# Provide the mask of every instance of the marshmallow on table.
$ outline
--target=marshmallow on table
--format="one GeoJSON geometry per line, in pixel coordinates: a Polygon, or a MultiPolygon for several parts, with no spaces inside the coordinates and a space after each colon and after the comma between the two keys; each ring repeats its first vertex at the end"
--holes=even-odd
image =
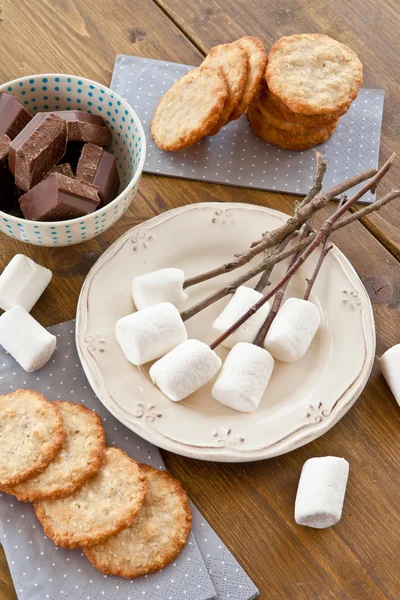
{"type": "Polygon", "coordinates": [[[397,402],[400,406],[400,344],[397,344],[384,353],[379,360],[380,367],[383,375],[397,402]]]}
{"type": "Polygon", "coordinates": [[[17,253],[5,268],[0,277],[0,308],[7,310],[19,306],[29,312],[36,303],[50,282],[53,273],[48,269],[37,264],[29,258],[17,253]]]}
{"type": "Polygon", "coordinates": [[[289,298],[282,306],[272,323],[264,342],[264,347],[271,353],[274,358],[284,362],[293,362],[301,359],[307,351],[319,327],[321,318],[319,311],[315,305],[309,301],[296,298],[289,298]]]}
{"type": "Polygon", "coordinates": [[[33,372],[43,367],[50,359],[54,351],[56,344],[56,337],[50,333],[43,327],[22,307],[15,307],[5,312],[0,318],[0,344],[21,366],[26,372],[33,372]]]}
{"type": "Polygon", "coordinates": [[[222,404],[238,411],[245,412],[251,412],[258,408],[271,376],[274,365],[274,359],[268,351],[253,344],[244,342],[239,342],[231,349],[212,389],[212,396],[222,404]]]}
{"type": "Polygon", "coordinates": [[[349,471],[349,463],[343,458],[329,456],[308,459],[303,467],[298,487],[295,505],[295,519],[298,524],[320,529],[335,525],[341,517],[349,471]]]}
{"type": "MultiPolygon", "coordinates": [[[[213,323],[212,327],[221,334],[229,328],[263,297],[263,294],[253,289],[246,286],[239,286],[232,297],[221,313],[213,323]]],[[[232,348],[237,342],[253,342],[259,330],[263,324],[270,310],[270,306],[268,302],[262,307],[222,343],[225,347],[232,348]]]]}
{"type": "Polygon", "coordinates": [[[135,305],[138,310],[163,302],[170,302],[179,308],[185,301],[188,297],[183,288],[185,277],[183,270],[175,268],[163,268],[146,274],[134,277],[132,284],[132,294],[135,305]]]}
{"type": "Polygon", "coordinates": [[[135,365],[140,365],[159,358],[187,339],[187,331],[176,307],[170,303],[165,302],[144,309],[119,319],[116,325],[116,337],[126,358],[135,365]]]}
{"type": "Polygon", "coordinates": [[[211,380],[221,368],[222,361],[214,351],[205,343],[195,339],[190,339],[177,346],[162,358],[152,365],[149,372],[152,380],[167,397],[173,401],[180,401],[196,391],[211,380]]]}

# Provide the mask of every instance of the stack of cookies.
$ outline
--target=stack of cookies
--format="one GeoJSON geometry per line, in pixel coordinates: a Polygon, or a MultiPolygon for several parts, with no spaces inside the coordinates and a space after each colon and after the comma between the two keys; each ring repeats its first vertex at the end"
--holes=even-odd
{"type": "Polygon", "coordinates": [[[190,71],[176,82],[161,99],[156,109],[151,126],[151,133],[158,147],[167,151],[179,150],[198,142],[202,137],[217,134],[224,125],[246,113],[253,131],[264,140],[279,147],[294,150],[302,150],[326,142],[333,133],[341,116],[346,113],[359,91],[363,78],[362,64],[353,50],[328,36],[319,34],[301,34],[282,38],[274,43],[267,58],[261,41],[253,37],[244,37],[232,43],[217,46],[211,49],[200,67],[190,71]]]}
{"type": "Polygon", "coordinates": [[[165,471],[159,471],[148,465],[139,465],[124,452],[116,447],[105,447],[105,438],[100,416],[83,406],[64,401],[50,402],[42,395],[30,390],[20,390],[0,397],[0,490],[15,496],[21,501],[33,501],[35,512],[47,535],[58,546],[70,549],[81,547],[92,564],[103,573],[131,578],[160,570],[177,557],[187,541],[191,528],[191,515],[186,494],[178,481],[165,471]]]}
{"type": "Polygon", "coordinates": [[[262,43],[255,37],[244,37],[232,43],[213,47],[199,68],[191,70],[176,82],[161,99],[156,109],[151,126],[151,133],[158,147],[167,151],[176,151],[196,143],[204,136],[217,134],[220,129],[230,121],[238,118],[244,113],[258,94],[265,72],[267,58],[262,43]]]}
{"type": "Polygon", "coordinates": [[[270,51],[264,81],[256,98],[247,111],[248,120],[254,132],[264,140],[279,147],[295,150],[301,150],[326,142],[335,130],[339,117],[346,113],[358,93],[362,83],[362,64],[353,50],[328,36],[319,34],[301,34],[282,38],[274,43],[270,51]]]}

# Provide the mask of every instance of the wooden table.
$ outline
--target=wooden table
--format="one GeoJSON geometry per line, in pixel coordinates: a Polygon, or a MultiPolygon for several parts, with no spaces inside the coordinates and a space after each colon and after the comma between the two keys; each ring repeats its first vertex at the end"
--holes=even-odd
{"type": "MultiPolygon", "coordinates": [[[[399,599],[400,505],[400,412],[376,365],[367,387],[354,408],[324,437],[286,456],[259,463],[235,465],[200,462],[164,453],[168,468],[180,479],[194,501],[258,586],[261,598],[271,600],[368,600],[399,599]],[[351,473],[342,521],[334,528],[318,531],[296,526],[293,517],[294,498],[301,466],[308,457],[331,454],[346,457],[351,463],[351,473]]],[[[109,84],[116,53],[125,53],[198,65],[211,46],[247,35],[258,35],[268,48],[279,36],[305,32],[324,32],[355,48],[365,66],[365,86],[385,88],[386,96],[381,153],[382,161],[393,151],[400,153],[399,41],[400,19],[397,0],[335,0],[267,0],[82,0],[0,0],[1,82],[40,72],[70,72],[109,84]]],[[[4,267],[17,251],[25,254],[54,271],[53,281],[32,313],[43,325],[51,325],[74,317],[80,288],[88,271],[101,253],[127,229],[166,210],[187,203],[209,201],[245,201],[291,212],[294,197],[278,194],[145,175],[132,208],[113,228],[95,240],[74,247],[51,249],[25,245],[0,234],[0,268],[4,267]]],[[[400,201],[335,236],[335,241],[352,262],[366,286],[373,303],[377,330],[377,356],[400,339],[400,201]]],[[[16,599],[5,558],[0,555],[0,600],[16,599]]],[[[400,159],[383,184],[381,194],[400,184],[400,159]]]]}

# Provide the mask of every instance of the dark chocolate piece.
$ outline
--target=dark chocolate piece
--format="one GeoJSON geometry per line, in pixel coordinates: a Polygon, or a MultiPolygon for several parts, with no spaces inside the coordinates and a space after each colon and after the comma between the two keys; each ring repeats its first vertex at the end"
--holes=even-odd
{"type": "Polygon", "coordinates": [[[15,203],[17,198],[16,194],[16,190],[13,178],[8,168],[8,157],[11,140],[5,133],[0,136],[0,211],[8,211],[15,203]]]}
{"type": "Polygon", "coordinates": [[[76,174],[77,178],[87,183],[92,184],[98,187],[98,192],[101,202],[101,206],[105,206],[109,203],[116,197],[120,183],[116,162],[113,155],[104,151],[100,146],[88,143],[84,147],[77,168],[76,174]]]}
{"type": "Polygon", "coordinates": [[[73,179],[75,178],[75,176],[69,163],[62,163],[52,168],[52,169],[49,174],[54,173],[59,173],[73,179]]]}
{"type": "Polygon", "coordinates": [[[38,184],[21,197],[19,201],[21,209],[26,219],[34,221],[58,221],[80,217],[91,213],[95,211],[99,205],[100,201],[96,189],[92,186],[83,182],[65,176],[58,173],[53,173],[38,184]]]}
{"type": "Polygon", "coordinates": [[[8,163],[8,159],[9,151],[11,140],[7,134],[3,134],[1,135],[0,136],[0,173],[1,175],[6,168],[7,170],[8,163]]]}
{"type": "Polygon", "coordinates": [[[26,108],[14,97],[4,92],[0,94],[0,134],[7,134],[10,139],[14,139],[33,117],[26,108]]]}
{"type": "Polygon", "coordinates": [[[104,120],[101,116],[78,110],[69,110],[65,111],[58,111],[53,113],[65,119],[68,124],[68,141],[77,141],[96,144],[100,146],[108,146],[111,142],[111,132],[105,124],[104,120]]]}
{"type": "Polygon", "coordinates": [[[40,182],[61,159],[66,151],[67,130],[66,121],[54,114],[44,113],[38,113],[10,144],[9,167],[15,178],[15,184],[26,192],[40,182]]]}

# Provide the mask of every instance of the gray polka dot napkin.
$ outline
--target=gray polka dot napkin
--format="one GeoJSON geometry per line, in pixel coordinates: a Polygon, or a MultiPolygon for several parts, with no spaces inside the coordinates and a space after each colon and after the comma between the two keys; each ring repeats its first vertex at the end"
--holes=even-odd
{"type": "MultiPolygon", "coordinates": [[[[172,84],[192,67],[180,64],[125,55],[117,55],[110,87],[128,101],[137,113],[143,125],[147,142],[147,153],[144,172],[244,187],[298,194],[306,194],[312,183],[314,172],[314,148],[299,152],[280,149],[263,141],[253,133],[245,116],[228,124],[216,136],[204,138],[193,146],[177,152],[163,152],[155,145],[150,132],[150,123],[159,99],[170,88],[172,84]]],[[[384,90],[362,89],[347,114],[340,119],[338,127],[328,142],[317,147],[323,153],[329,164],[323,185],[328,188],[360,171],[378,166],[380,139],[384,98],[384,90]]],[[[370,193],[362,199],[367,202],[374,199],[370,193]]]]}
{"type": "MultiPolygon", "coordinates": [[[[180,556],[161,572],[133,580],[105,576],[94,569],[80,550],[69,551],[57,547],[46,537],[30,503],[20,503],[12,496],[0,493],[0,541],[3,545],[19,600],[209,600],[214,599],[249,600],[258,596],[258,590],[197,509],[192,504],[193,520],[193,532],[180,556]]],[[[94,410],[102,417],[108,445],[120,447],[139,462],[145,462],[163,470],[164,466],[159,450],[133,433],[120,423],[104,408],[91,389],[80,365],[75,346],[74,321],[49,328],[57,337],[57,347],[52,360],[39,372],[26,374],[0,346],[0,393],[4,394],[22,387],[35,390],[46,395],[50,400],[61,399],[81,403],[94,410]]]]}

